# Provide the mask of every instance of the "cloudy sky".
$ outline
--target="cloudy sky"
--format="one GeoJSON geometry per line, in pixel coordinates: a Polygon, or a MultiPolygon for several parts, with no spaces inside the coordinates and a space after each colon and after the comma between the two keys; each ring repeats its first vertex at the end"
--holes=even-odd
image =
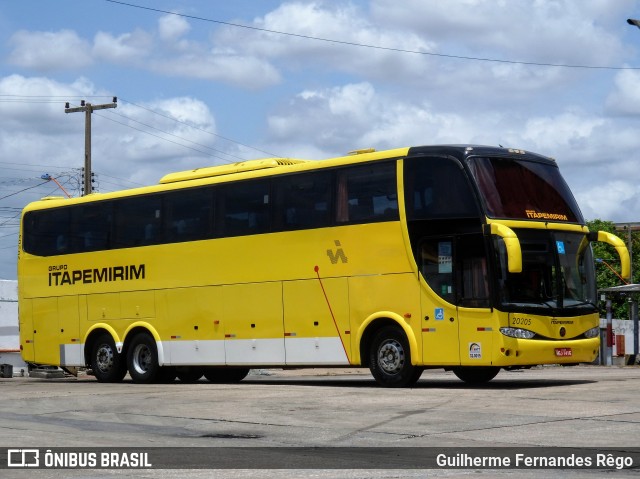
{"type": "Polygon", "coordinates": [[[154,183],[167,172],[269,156],[320,159],[367,147],[382,149],[422,144],[467,143],[507,146],[535,151],[556,158],[587,219],[640,222],[640,29],[627,25],[626,18],[640,18],[640,0],[395,0],[307,1],[245,0],[223,1],[187,0],[133,0],[125,2],[102,0],[4,0],[0,9],[0,279],[14,279],[19,211],[25,204],[45,196],[62,194],[53,182],[41,179],[45,173],[55,178],[73,195],[79,195],[79,173],[84,157],[84,113],[64,113],[65,102],[103,104],[118,96],[118,108],[96,111],[92,116],[93,167],[97,191],[104,192],[154,183]]]}

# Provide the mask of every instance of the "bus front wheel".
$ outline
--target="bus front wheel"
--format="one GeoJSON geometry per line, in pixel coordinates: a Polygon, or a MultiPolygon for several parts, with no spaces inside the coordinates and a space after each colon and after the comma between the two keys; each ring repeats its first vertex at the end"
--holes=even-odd
{"type": "Polygon", "coordinates": [[[94,343],[92,349],[90,365],[94,375],[99,382],[110,383],[121,382],[127,371],[124,363],[124,359],[117,351],[114,341],[110,334],[101,334],[94,343]]]}
{"type": "Polygon", "coordinates": [[[487,366],[470,366],[466,367],[458,367],[452,368],[453,373],[461,380],[469,384],[483,384],[490,381],[499,373],[500,369],[499,367],[487,366]]]}
{"type": "Polygon", "coordinates": [[[158,361],[157,346],[153,337],[146,333],[138,333],[133,339],[128,349],[127,359],[128,371],[134,383],[152,383],[160,373],[160,367],[158,361]]]}
{"type": "Polygon", "coordinates": [[[412,365],[411,361],[409,344],[405,334],[400,328],[393,326],[386,326],[378,331],[373,338],[370,350],[369,364],[372,375],[379,384],[385,387],[411,387],[417,382],[423,372],[422,368],[412,365]]]}

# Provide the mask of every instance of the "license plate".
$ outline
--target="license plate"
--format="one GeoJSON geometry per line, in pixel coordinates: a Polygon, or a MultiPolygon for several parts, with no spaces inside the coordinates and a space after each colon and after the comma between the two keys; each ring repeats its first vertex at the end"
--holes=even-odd
{"type": "Polygon", "coordinates": [[[572,355],[572,349],[570,348],[556,348],[555,351],[555,355],[558,357],[571,357],[572,355]]]}

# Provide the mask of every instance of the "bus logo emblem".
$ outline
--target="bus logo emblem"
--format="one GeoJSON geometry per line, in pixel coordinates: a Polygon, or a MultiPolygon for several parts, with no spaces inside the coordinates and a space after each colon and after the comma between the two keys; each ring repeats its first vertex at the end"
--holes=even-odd
{"type": "Polygon", "coordinates": [[[336,252],[330,249],[327,250],[327,254],[332,264],[337,264],[339,259],[343,263],[347,263],[348,259],[341,247],[341,244],[339,240],[334,240],[334,243],[337,248],[336,252]]]}

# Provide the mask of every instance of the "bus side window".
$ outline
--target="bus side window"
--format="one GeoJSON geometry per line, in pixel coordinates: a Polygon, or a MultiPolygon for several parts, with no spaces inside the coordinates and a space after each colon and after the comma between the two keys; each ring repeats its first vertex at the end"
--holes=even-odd
{"type": "Polygon", "coordinates": [[[352,223],[398,220],[398,207],[395,162],[383,162],[362,165],[342,169],[337,172],[336,217],[337,223],[352,223]]]}
{"type": "Polygon", "coordinates": [[[275,193],[276,197],[275,216],[275,230],[293,230],[325,227],[330,225],[329,211],[330,199],[330,181],[331,175],[329,171],[323,171],[310,174],[298,174],[283,177],[275,180],[275,193]]]}
{"type": "Polygon", "coordinates": [[[110,248],[110,237],[112,222],[112,216],[111,212],[112,202],[106,201],[86,205],[78,206],[72,208],[72,234],[73,240],[71,248],[73,252],[84,252],[105,250],[110,248]]]}
{"type": "Polygon", "coordinates": [[[24,250],[29,253],[40,256],[50,256],[67,253],[66,248],[68,244],[69,234],[69,216],[70,212],[69,208],[61,208],[57,209],[40,211],[33,211],[26,214],[24,221],[24,250]]]}
{"type": "Polygon", "coordinates": [[[115,237],[113,246],[116,248],[123,248],[155,244],[160,243],[162,239],[161,228],[161,195],[147,195],[114,201],[114,207],[116,211],[115,237]]]}
{"type": "Polygon", "coordinates": [[[222,198],[221,205],[222,212],[221,216],[222,236],[236,236],[266,233],[270,231],[271,226],[270,221],[271,203],[270,184],[269,180],[254,180],[234,183],[223,187],[221,193],[222,198]]]}
{"type": "Polygon", "coordinates": [[[405,161],[405,187],[407,216],[409,220],[448,218],[477,217],[479,213],[472,188],[458,162],[445,158],[415,158],[405,161]]]}
{"type": "Polygon", "coordinates": [[[454,303],[453,248],[453,240],[445,238],[430,238],[422,241],[420,248],[420,259],[421,261],[420,270],[426,281],[434,292],[447,301],[454,303]]]}
{"type": "Polygon", "coordinates": [[[212,237],[213,205],[213,188],[198,188],[166,194],[164,198],[165,212],[166,210],[165,239],[169,242],[176,242],[206,239],[212,237]]]}

